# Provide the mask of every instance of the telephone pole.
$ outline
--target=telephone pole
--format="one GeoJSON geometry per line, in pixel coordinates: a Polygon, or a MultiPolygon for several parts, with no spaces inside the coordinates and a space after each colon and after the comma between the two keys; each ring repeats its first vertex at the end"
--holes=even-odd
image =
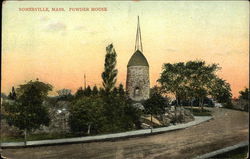
{"type": "Polygon", "coordinates": [[[86,75],[84,73],[84,88],[86,91],[86,75]]]}

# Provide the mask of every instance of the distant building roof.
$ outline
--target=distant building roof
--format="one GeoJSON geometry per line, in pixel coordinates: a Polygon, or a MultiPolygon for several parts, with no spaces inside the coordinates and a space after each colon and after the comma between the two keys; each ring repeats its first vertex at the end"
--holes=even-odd
{"type": "Polygon", "coordinates": [[[143,54],[140,50],[136,50],[135,52],[130,59],[128,63],[127,67],[132,66],[148,66],[149,68],[149,65],[147,61],[147,60],[143,54]]]}

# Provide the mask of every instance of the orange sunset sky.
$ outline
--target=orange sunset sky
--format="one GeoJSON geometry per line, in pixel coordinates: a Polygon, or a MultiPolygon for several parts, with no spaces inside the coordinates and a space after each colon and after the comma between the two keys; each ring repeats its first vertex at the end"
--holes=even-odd
{"type": "Polygon", "coordinates": [[[1,84],[2,88],[1,92],[8,94],[12,86],[18,87],[18,85],[37,78],[54,86],[52,94],[58,90],[64,88],[71,89],[73,93],[84,84],[84,74],[86,74],[87,80],[87,85],[94,85],[101,86],[101,73],[104,67],[105,47],[112,42],[117,53],[117,63],[118,75],[117,84],[121,83],[125,85],[127,64],[129,59],[134,51],[137,20],[137,15],[140,15],[140,21],[144,54],[149,62],[150,68],[150,83],[151,87],[155,85],[161,71],[162,64],[165,63],[185,62],[189,60],[205,60],[207,64],[218,63],[222,68],[217,74],[231,84],[232,92],[234,97],[238,97],[238,92],[248,86],[249,78],[248,70],[249,62],[249,1],[243,1],[157,1],[153,2],[149,1],[88,1],[84,2],[76,1],[50,1],[43,2],[37,1],[8,1],[3,4],[2,31],[2,79],[1,84]],[[31,8],[29,7],[50,8],[64,8],[65,11],[58,12],[48,11],[19,11],[19,8],[31,8]],[[107,8],[107,11],[69,11],[69,8],[92,8],[94,7],[107,8]]]}

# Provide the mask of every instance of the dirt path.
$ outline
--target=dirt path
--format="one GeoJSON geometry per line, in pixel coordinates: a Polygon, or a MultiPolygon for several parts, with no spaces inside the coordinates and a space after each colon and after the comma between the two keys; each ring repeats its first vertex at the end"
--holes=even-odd
{"type": "Polygon", "coordinates": [[[156,135],[133,138],[110,142],[97,142],[89,143],[54,146],[14,149],[3,149],[3,155],[15,159],[23,158],[32,159],[74,159],[78,158],[111,159],[113,158],[118,159],[125,159],[123,158],[132,159],[168,159],[166,158],[175,159],[192,158],[199,155],[239,143],[239,142],[248,140],[248,113],[244,112],[218,108],[212,108],[214,119],[204,123],[182,130],[174,131],[156,135]]]}

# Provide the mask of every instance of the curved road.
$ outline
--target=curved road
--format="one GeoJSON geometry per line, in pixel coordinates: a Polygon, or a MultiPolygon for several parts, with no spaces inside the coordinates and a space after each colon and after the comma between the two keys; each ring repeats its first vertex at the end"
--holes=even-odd
{"type": "Polygon", "coordinates": [[[74,159],[82,158],[107,159],[125,159],[123,158],[132,159],[175,159],[192,158],[202,154],[236,144],[242,141],[248,141],[248,113],[246,112],[232,110],[220,108],[213,108],[212,110],[214,119],[204,123],[186,129],[174,131],[156,135],[138,137],[115,141],[97,142],[65,145],[28,148],[8,149],[3,149],[3,156],[6,156],[12,159],[24,158],[31,159],[74,159]]]}

